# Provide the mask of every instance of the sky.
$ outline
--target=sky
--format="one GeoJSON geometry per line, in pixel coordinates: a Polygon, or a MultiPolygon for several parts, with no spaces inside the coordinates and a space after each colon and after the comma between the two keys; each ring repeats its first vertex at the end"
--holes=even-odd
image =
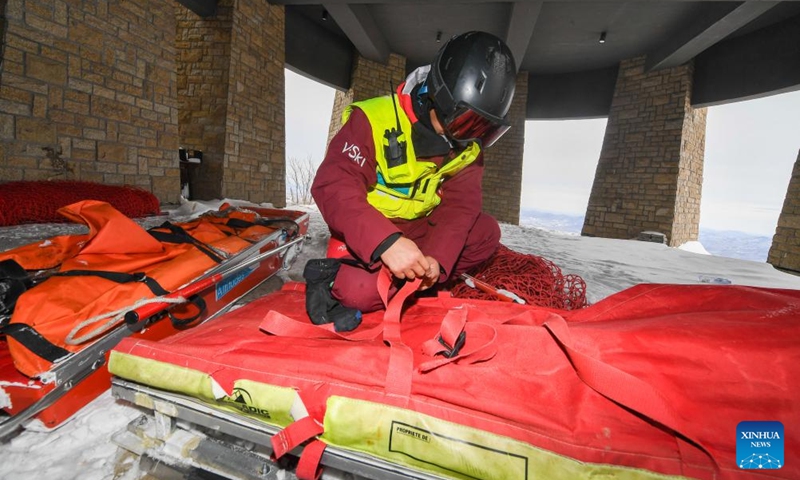
{"type": "Polygon", "coordinates": [[[289,70],[285,68],[285,79],[286,155],[287,162],[293,158],[302,161],[310,157],[317,165],[324,158],[335,93],[334,89],[289,70]]]}
{"type": "MultiPolygon", "coordinates": [[[[733,230],[758,235],[773,236],[800,145],[800,91],[709,107],[707,121],[703,192],[700,229],[733,230]]],[[[585,213],[602,144],[606,118],[588,120],[526,121],[521,207],[549,212],[581,216],[585,213]]],[[[286,158],[311,159],[317,164],[324,156],[334,94],[333,89],[286,69],[286,158]]]]}
{"type": "MultiPolygon", "coordinates": [[[[708,108],[700,229],[731,230],[770,236],[774,234],[800,144],[800,91],[708,108]]],[[[539,210],[576,215],[584,215],[601,149],[606,123],[604,119],[557,121],[526,121],[522,206],[539,210]]]]}
{"type": "MultiPolygon", "coordinates": [[[[530,227],[502,224],[503,243],[517,252],[539,255],[555,263],[564,273],[581,275],[587,286],[587,298],[591,304],[639,283],[669,283],[695,285],[718,283],[767,287],[800,289],[800,277],[782,273],[769,264],[708,255],[696,241],[676,249],[658,243],[584,237],[530,227]]],[[[75,417],[54,431],[37,431],[34,425],[0,447],[0,478],[19,480],[57,479],[62,480],[133,480],[140,476],[133,456],[120,456],[111,436],[124,429],[126,424],[140,415],[142,411],[122,402],[116,402],[107,392],[77,413],[75,417]]],[[[317,209],[312,206],[289,206],[310,211],[310,224],[304,249],[287,272],[282,271],[277,274],[284,281],[302,278],[302,269],[308,259],[323,257],[330,234],[317,209]]],[[[13,229],[17,237],[45,237],[58,234],[65,224],[0,227],[0,251],[9,230],[13,229]]],[[[219,206],[223,201],[211,202],[190,202],[180,210],[198,213],[219,206]]]]}

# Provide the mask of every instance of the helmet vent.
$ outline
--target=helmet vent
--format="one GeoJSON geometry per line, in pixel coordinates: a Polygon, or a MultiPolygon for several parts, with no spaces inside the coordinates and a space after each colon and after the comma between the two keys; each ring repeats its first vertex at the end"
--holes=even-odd
{"type": "Polygon", "coordinates": [[[481,71],[481,76],[477,81],[475,85],[476,90],[481,93],[483,93],[483,88],[485,84],[486,80],[486,74],[482,72],[481,71]]]}

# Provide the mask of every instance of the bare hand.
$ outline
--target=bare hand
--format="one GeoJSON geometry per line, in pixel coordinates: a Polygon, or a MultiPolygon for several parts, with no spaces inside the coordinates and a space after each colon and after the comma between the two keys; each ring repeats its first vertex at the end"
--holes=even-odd
{"type": "Polygon", "coordinates": [[[418,289],[423,290],[427,289],[436,284],[439,279],[440,275],[440,266],[437,260],[430,256],[424,257],[428,260],[429,264],[429,268],[426,272],[418,289]]]}
{"type": "Polygon", "coordinates": [[[416,244],[411,240],[405,237],[401,237],[380,256],[381,260],[396,278],[412,280],[419,277],[426,277],[430,269],[430,262],[422,253],[416,244]]]}

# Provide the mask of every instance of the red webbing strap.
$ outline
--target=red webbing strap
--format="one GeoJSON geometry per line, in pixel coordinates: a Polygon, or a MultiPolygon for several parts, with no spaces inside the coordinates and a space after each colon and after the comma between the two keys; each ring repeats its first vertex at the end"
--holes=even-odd
{"type": "Polygon", "coordinates": [[[384,267],[378,276],[377,287],[386,308],[383,324],[383,339],[390,347],[389,363],[385,385],[386,394],[403,398],[403,404],[407,403],[410,396],[413,367],[413,351],[402,342],[400,323],[403,304],[408,297],[416,291],[420,283],[421,279],[406,282],[390,301],[388,298],[388,294],[392,281],[391,273],[384,267]]]}
{"type": "Polygon", "coordinates": [[[422,344],[423,353],[436,359],[422,363],[418,368],[421,373],[426,373],[449,363],[470,364],[490,360],[496,355],[498,348],[496,341],[497,337],[497,330],[490,324],[466,321],[467,315],[467,310],[451,310],[446,315],[441,325],[439,334],[436,338],[428,340],[422,344]],[[449,357],[445,355],[453,353],[438,341],[439,337],[451,347],[456,347],[458,338],[464,332],[464,343],[455,355],[449,357]]]}
{"type": "MultiPolygon", "coordinates": [[[[575,349],[571,337],[567,323],[562,317],[554,314],[543,326],[547,329],[565,353],[579,378],[589,387],[610,400],[674,431],[683,458],[698,461],[698,456],[691,452],[699,450],[712,461],[714,472],[719,472],[719,466],[709,451],[699,442],[686,434],[685,421],[671,408],[669,403],[660,392],[647,383],[627,373],[575,349]],[[694,449],[687,449],[687,445],[692,445],[694,449]]],[[[707,476],[708,471],[703,470],[707,476]]]]}
{"type": "Polygon", "coordinates": [[[383,326],[380,324],[368,329],[358,329],[345,335],[335,332],[333,324],[317,325],[296,320],[291,318],[276,311],[271,310],[265,316],[259,327],[260,331],[277,336],[297,338],[328,339],[334,339],[354,341],[367,341],[376,339],[382,332],[383,326]]]}
{"type": "Polygon", "coordinates": [[[322,473],[321,462],[322,456],[326,447],[325,443],[318,440],[314,440],[305,447],[300,457],[295,473],[299,480],[315,480],[319,479],[322,473]]]}
{"type": "Polygon", "coordinates": [[[271,441],[274,459],[278,459],[304,442],[314,437],[323,433],[323,426],[317,422],[311,416],[307,416],[292,423],[271,437],[271,441]]]}
{"type": "Polygon", "coordinates": [[[437,337],[424,342],[421,346],[424,354],[432,357],[447,350],[445,346],[438,340],[440,340],[452,347],[457,346],[458,339],[466,326],[467,316],[466,310],[450,310],[442,321],[440,327],[437,337]]]}

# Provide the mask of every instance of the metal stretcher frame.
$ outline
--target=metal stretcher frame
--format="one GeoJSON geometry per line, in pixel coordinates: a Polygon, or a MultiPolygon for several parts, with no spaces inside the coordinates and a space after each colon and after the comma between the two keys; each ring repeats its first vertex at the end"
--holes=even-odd
{"type": "MultiPolygon", "coordinates": [[[[145,414],[131,422],[127,429],[114,435],[113,440],[117,445],[143,457],[147,456],[180,468],[193,467],[232,479],[263,479],[294,478],[293,473],[284,471],[279,477],[280,467],[268,458],[272,451],[270,438],[279,432],[277,428],[247,417],[215,409],[189,396],[168,392],[114,377],[111,392],[115,398],[131,403],[144,410],[145,414]],[[244,442],[252,444],[254,448],[247,450],[238,445],[244,442]],[[215,432],[220,438],[206,435],[199,430],[215,432]],[[224,441],[225,437],[235,439],[237,442],[224,441]],[[175,455],[180,451],[184,456],[175,455]]],[[[321,465],[336,472],[347,472],[347,478],[382,480],[441,480],[445,477],[417,471],[368,456],[328,446],[322,456],[321,465]]],[[[289,453],[296,457],[303,451],[301,446],[289,453]]]]}

